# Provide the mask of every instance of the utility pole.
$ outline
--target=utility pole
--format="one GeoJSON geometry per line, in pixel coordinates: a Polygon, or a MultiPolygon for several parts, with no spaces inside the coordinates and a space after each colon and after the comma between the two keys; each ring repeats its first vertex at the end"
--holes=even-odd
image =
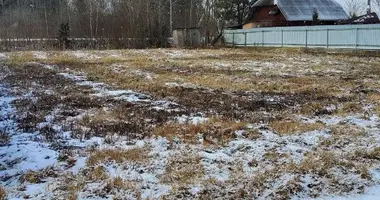
{"type": "Polygon", "coordinates": [[[368,0],[367,10],[367,14],[370,14],[371,12],[371,0],[368,0]]]}

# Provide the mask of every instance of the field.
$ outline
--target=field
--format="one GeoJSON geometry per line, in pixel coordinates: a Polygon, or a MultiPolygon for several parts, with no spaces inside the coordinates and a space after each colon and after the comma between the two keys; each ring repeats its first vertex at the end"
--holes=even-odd
{"type": "Polygon", "coordinates": [[[31,52],[0,53],[0,178],[1,182],[0,199],[7,195],[9,199],[250,199],[375,199],[380,193],[380,54],[374,53],[324,52],[296,49],[250,48],[244,49],[219,49],[185,50],[163,49],[103,51],[31,52]]]}

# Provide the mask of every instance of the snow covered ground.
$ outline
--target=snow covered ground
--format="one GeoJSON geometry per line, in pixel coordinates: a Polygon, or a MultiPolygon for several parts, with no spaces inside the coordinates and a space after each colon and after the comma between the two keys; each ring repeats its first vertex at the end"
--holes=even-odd
{"type": "MultiPolygon", "coordinates": [[[[0,69],[0,133],[9,137],[2,135],[0,150],[0,175],[2,186],[6,191],[9,199],[171,199],[324,199],[377,199],[380,195],[380,121],[376,106],[377,93],[372,84],[359,83],[361,88],[353,86],[355,90],[372,91],[359,93],[358,98],[350,96],[354,100],[344,103],[344,97],[338,97],[334,105],[322,102],[325,107],[319,107],[310,114],[308,109],[310,105],[293,96],[281,96],[277,94],[249,94],[239,93],[232,88],[217,89],[210,83],[205,84],[201,79],[185,80],[189,75],[176,78],[177,82],[163,80],[162,85],[165,90],[143,91],[122,86],[106,78],[93,80],[91,72],[95,67],[88,69],[49,61],[49,53],[34,52],[34,57],[40,60],[13,67],[6,53],[1,58],[5,60],[0,69]],[[211,105],[220,104],[210,108],[197,104],[196,92],[210,97],[202,100],[211,105]],[[233,120],[225,119],[234,110],[253,114],[239,117],[240,113],[235,113],[233,120]],[[292,112],[299,104],[304,104],[302,111],[292,112]],[[280,110],[268,110],[263,107],[276,109],[281,102],[280,110]],[[243,99],[248,108],[241,104],[237,105],[243,99]],[[289,102],[294,97],[297,104],[289,102]]],[[[247,78],[233,70],[245,70],[255,77],[258,73],[275,82],[277,76],[296,75],[302,77],[320,73],[320,66],[301,70],[296,62],[291,60],[284,63],[258,60],[246,61],[238,68],[228,60],[213,60],[224,55],[226,51],[215,51],[195,52],[184,50],[148,50],[143,54],[141,50],[127,54],[153,56],[154,60],[175,59],[165,64],[176,66],[181,58],[187,65],[188,59],[198,60],[199,55],[211,57],[208,64],[202,65],[205,73],[227,73],[218,75],[247,78]]],[[[102,59],[101,55],[121,56],[126,52],[65,52],[81,60],[102,59]]],[[[152,83],[165,75],[165,70],[142,67],[152,79],[142,79],[152,83]]],[[[114,66],[110,64],[108,73],[112,73],[116,80],[121,73],[128,73],[126,80],[137,76],[133,69],[115,71],[114,66]]],[[[342,65],[349,65],[336,58],[335,70],[323,73],[340,74],[342,65]]],[[[189,69],[179,66],[174,75],[179,76],[187,70],[196,70],[190,74],[201,74],[191,65],[189,69]]],[[[367,77],[369,81],[379,85],[377,76],[367,77]]],[[[307,85],[311,80],[290,80],[307,85]]],[[[319,59],[306,54],[305,59],[319,59]]],[[[303,64],[311,61],[297,59],[303,64]]],[[[238,50],[235,55],[246,55],[238,50]]],[[[341,87],[348,87],[348,81],[341,87]]],[[[122,59],[120,66],[126,65],[122,59]]],[[[336,95],[344,95],[347,90],[336,95]]],[[[303,98],[315,98],[306,95],[303,98]]]]}

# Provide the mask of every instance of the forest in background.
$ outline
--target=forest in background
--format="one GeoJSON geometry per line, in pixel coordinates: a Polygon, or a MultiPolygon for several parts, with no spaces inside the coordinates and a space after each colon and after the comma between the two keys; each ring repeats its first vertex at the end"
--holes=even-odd
{"type": "Polygon", "coordinates": [[[68,23],[70,27],[70,37],[79,38],[152,38],[162,41],[165,38],[170,37],[172,29],[181,28],[197,27],[200,28],[202,36],[207,38],[217,34],[227,24],[239,24],[243,22],[252,6],[256,0],[137,0],[27,0],[0,0],[0,38],[56,38],[62,23],[68,23]]]}

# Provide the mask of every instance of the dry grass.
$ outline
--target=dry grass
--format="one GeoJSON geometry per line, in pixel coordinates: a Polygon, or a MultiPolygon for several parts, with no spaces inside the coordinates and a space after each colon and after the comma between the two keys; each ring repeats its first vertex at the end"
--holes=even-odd
{"type": "Polygon", "coordinates": [[[48,177],[56,178],[58,175],[56,170],[52,166],[38,171],[34,171],[30,170],[21,175],[21,176],[19,179],[21,183],[27,183],[25,182],[36,184],[43,182],[43,178],[44,179],[48,177]]]}
{"type": "Polygon", "coordinates": [[[267,170],[263,172],[257,173],[255,174],[249,182],[248,189],[254,191],[254,192],[259,194],[263,192],[265,190],[266,184],[268,184],[270,182],[275,180],[281,176],[281,173],[283,173],[283,169],[276,167],[272,168],[274,169],[267,170]]]}
{"type": "Polygon", "coordinates": [[[79,175],[67,174],[63,174],[58,182],[58,190],[64,192],[64,193],[62,196],[65,198],[63,199],[77,200],[79,195],[78,195],[81,190],[85,187],[87,178],[79,175]]]}
{"type": "Polygon", "coordinates": [[[168,138],[169,139],[178,138],[186,142],[195,143],[200,139],[197,137],[201,134],[205,143],[212,144],[223,144],[237,137],[236,136],[235,132],[239,130],[247,130],[247,124],[242,122],[235,122],[228,120],[215,119],[211,119],[208,121],[197,125],[191,124],[169,124],[155,128],[154,135],[168,138]]]}
{"type": "Polygon", "coordinates": [[[374,93],[372,93],[368,94],[367,99],[368,100],[372,102],[378,103],[379,101],[380,103],[380,93],[378,92],[374,93]]]}
{"type": "Polygon", "coordinates": [[[89,180],[94,181],[102,181],[107,179],[108,177],[107,173],[104,167],[102,166],[97,166],[93,168],[89,171],[87,176],[86,176],[89,180]]]}
{"type": "Polygon", "coordinates": [[[342,107],[337,109],[337,114],[340,115],[346,116],[352,114],[362,114],[364,112],[363,107],[359,102],[347,102],[343,103],[342,107]]]}
{"type": "Polygon", "coordinates": [[[370,150],[364,149],[360,150],[356,150],[354,153],[354,158],[363,158],[373,160],[380,160],[380,147],[378,147],[370,150]]]}
{"type": "Polygon", "coordinates": [[[19,53],[14,53],[10,54],[8,60],[7,58],[6,64],[10,66],[16,66],[23,65],[28,62],[38,61],[38,59],[35,59],[31,52],[23,52],[19,53]]]}
{"type": "Polygon", "coordinates": [[[110,190],[114,189],[119,190],[123,190],[136,189],[136,184],[132,182],[124,180],[120,177],[116,177],[109,180],[107,182],[106,188],[110,190]]]}
{"type": "Polygon", "coordinates": [[[95,165],[107,162],[114,162],[118,163],[129,162],[136,162],[138,163],[142,162],[147,161],[148,157],[147,156],[148,149],[146,148],[132,148],[134,149],[122,150],[118,149],[114,149],[96,150],[95,152],[91,153],[89,157],[86,162],[87,166],[95,166],[95,165]]]}
{"type": "Polygon", "coordinates": [[[323,177],[329,173],[331,168],[337,166],[339,161],[335,154],[331,152],[330,152],[319,153],[321,154],[313,153],[306,156],[304,160],[301,162],[299,166],[297,166],[297,170],[301,172],[306,174],[309,173],[316,174],[323,177]]]}
{"type": "Polygon", "coordinates": [[[330,129],[331,130],[331,134],[337,136],[350,136],[348,137],[356,136],[360,136],[365,134],[365,130],[354,125],[351,125],[347,124],[345,125],[339,125],[331,126],[330,129]]]}
{"type": "Polygon", "coordinates": [[[351,170],[365,179],[371,180],[371,176],[366,165],[358,164],[350,160],[346,160],[342,155],[338,155],[332,152],[314,152],[307,155],[303,161],[297,166],[295,171],[305,174],[306,173],[310,173],[315,174],[322,177],[326,176],[332,172],[332,168],[336,167],[340,167],[342,169],[347,170],[351,170]]]}
{"type": "Polygon", "coordinates": [[[323,124],[318,122],[314,123],[304,123],[299,121],[291,120],[280,119],[276,120],[276,119],[269,122],[269,127],[275,132],[281,135],[294,134],[296,134],[308,132],[318,130],[320,130],[324,128],[323,124]]]}
{"type": "Polygon", "coordinates": [[[35,184],[40,183],[42,178],[40,173],[30,170],[29,170],[20,177],[20,181],[23,183],[26,182],[35,184]]]}
{"type": "Polygon", "coordinates": [[[276,189],[276,190],[273,195],[274,198],[280,200],[285,200],[290,199],[296,194],[302,191],[303,189],[298,176],[288,181],[283,185],[276,189]]]}
{"type": "Polygon", "coordinates": [[[199,155],[188,153],[182,153],[182,154],[170,157],[166,166],[163,174],[161,178],[161,182],[167,184],[176,185],[174,186],[186,185],[196,183],[200,181],[204,174],[204,170],[199,155]]]}
{"type": "Polygon", "coordinates": [[[314,115],[323,114],[327,114],[327,112],[325,108],[324,109],[325,105],[323,103],[319,102],[309,102],[307,103],[302,105],[300,111],[301,114],[306,115],[314,115]]]}
{"type": "Polygon", "coordinates": [[[9,134],[0,130],[0,147],[5,146],[7,146],[8,145],[10,141],[10,137],[9,134]]]}
{"type": "Polygon", "coordinates": [[[7,198],[7,194],[5,190],[1,185],[0,188],[0,200],[6,200],[7,198]]]}
{"type": "Polygon", "coordinates": [[[378,115],[380,115],[380,105],[376,105],[374,109],[374,112],[378,115]]]}

